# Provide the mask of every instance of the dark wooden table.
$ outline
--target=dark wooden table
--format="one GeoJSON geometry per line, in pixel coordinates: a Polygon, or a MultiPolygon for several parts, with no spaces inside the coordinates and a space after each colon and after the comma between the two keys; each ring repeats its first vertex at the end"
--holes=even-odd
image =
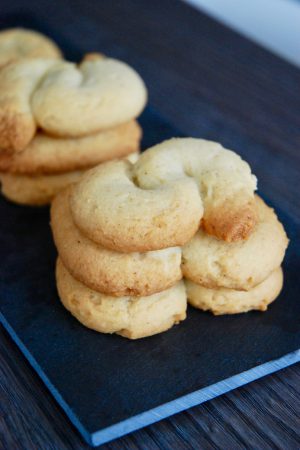
{"type": "MultiPolygon", "coordinates": [[[[22,0],[11,2],[1,0],[0,22],[12,17],[19,21],[33,11],[41,20],[54,22],[56,30],[63,29],[65,38],[71,39],[80,32],[81,51],[85,51],[91,33],[95,36],[94,47],[88,50],[108,49],[116,56],[122,57],[124,48],[130,48],[130,56],[126,59],[135,66],[144,78],[149,88],[151,104],[187,135],[201,136],[218,140],[242,154],[250,163],[259,179],[259,188],[300,223],[299,169],[300,149],[300,71],[181,2],[168,0],[86,1],[82,0],[57,2],[32,0],[26,7],[22,0]],[[252,152],[234,146],[235,140],[242,143],[244,139],[252,142],[252,152]]],[[[219,448],[300,449],[300,365],[298,364],[211,401],[106,445],[101,448],[122,449],[204,449],[219,448]]],[[[0,447],[4,449],[72,449],[87,448],[37,376],[5,332],[0,330],[0,447]]]]}

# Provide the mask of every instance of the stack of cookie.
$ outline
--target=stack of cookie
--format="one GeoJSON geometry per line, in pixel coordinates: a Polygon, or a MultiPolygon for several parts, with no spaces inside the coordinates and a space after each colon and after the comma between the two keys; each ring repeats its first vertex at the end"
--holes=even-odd
{"type": "Polygon", "coordinates": [[[51,214],[52,229],[59,256],[56,275],[58,291],[63,304],[83,324],[98,331],[110,333],[115,332],[130,338],[139,338],[163,331],[184,318],[187,300],[195,307],[218,314],[244,312],[254,309],[265,310],[280,292],[283,280],[281,266],[288,241],[283,228],[275,214],[255,193],[256,179],[247,163],[236,154],[213,142],[195,139],[172,139],[156,146],[143,153],[135,164],[125,161],[116,161],[104,164],[87,172],[79,182],[61,193],[53,202],[51,214]]]}
{"type": "Polygon", "coordinates": [[[235,154],[222,148],[219,144],[193,139],[173,139],[146,151],[135,164],[125,161],[116,161],[104,164],[86,173],[79,183],[60,193],[54,201],[51,210],[51,222],[54,238],[59,254],[56,276],[59,295],[66,308],[85,325],[98,331],[111,333],[115,332],[130,338],[139,338],[163,331],[185,318],[187,301],[181,266],[181,247],[189,242],[198,231],[201,220],[207,232],[213,233],[220,238],[235,243],[249,236],[256,224],[256,211],[254,195],[256,181],[248,165],[235,154]]]}
{"type": "MultiPolygon", "coordinates": [[[[69,187],[58,195],[53,201],[51,209],[51,223],[54,239],[59,255],[56,268],[57,286],[62,303],[85,326],[104,333],[116,333],[129,338],[135,339],[155,334],[166,330],[186,317],[187,300],[180,270],[181,252],[178,247],[146,252],[121,252],[113,250],[113,242],[107,247],[100,244],[96,234],[86,232],[75,224],[73,215],[84,218],[84,204],[73,200],[78,198],[77,189],[69,187]]],[[[91,183],[99,170],[97,167],[96,171],[92,170],[85,176],[83,185],[78,187],[84,197],[87,184],[91,183]]],[[[101,211],[101,199],[98,203],[97,195],[89,197],[88,202],[98,215],[101,211]]],[[[99,171],[110,174],[110,163],[106,163],[99,171]]],[[[97,229],[97,219],[91,213],[90,220],[97,229]]],[[[122,234],[122,223],[115,224],[122,234]]],[[[131,166],[124,161],[119,164],[131,166]]],[[[131,248],[128,242],[127,250],[131,248]]],[[[125,202],[124,207],[128,207],[125,202]]]]}
{"type": "Polygon", "coordinates": [[[138,74],[125,63],[98,55],[89,55],[79,65],[51,58],[22,58],[6,64],[0,71],[0,176],[3,194],[8,198],[20,204],[40,205],[48,203],[62,188],[79,179],[83,171],[107,160],[125,157],[139,150],[141,131],[136,119],[145,106],[147,95],[145,86],[138,74]]]}
{"type": "Polygon", "coordinates": [[[261,198],[256,195],[255,202],[258,216],[257,223],[248,239],[243,241],[228,243],[207,234],[201,228],[192,239],[182,248],[182,271],[185,278],[188,299],[191,305],[204,311],[209,310],[216,315],[240,313],[255,310],[265,311],[267,307],[280,293],[283,283],[283,275],[281,266],[288,243],[286,234],[273,209],[267,206],[261,198]]]}
{"type": "Polygon", "coordinates": [[[224,149],[219,144],[198,140],[183,139],[166,142],[147,151],[136,164],[135,175],[140,187],[148,189],[166,185],[171,187],[174,181],[177,186],[187,177],[192,178],[198,187],[198,191],[204,209],[200,228],[194,235],[191,240],[182,247],[182,274],[185,278],[188,299],[193,306],[205,310],[209,310],[216,314],[226,314],[244,312],[254,309],[263,311],[267,309],[267,305],[277,297],[282,287],[283,279],[281,265],[288,242],[285,232],[275,214],[258,196],[253,196],[257,181],[251,174],[249,166],[234,153],[224,149]]]}

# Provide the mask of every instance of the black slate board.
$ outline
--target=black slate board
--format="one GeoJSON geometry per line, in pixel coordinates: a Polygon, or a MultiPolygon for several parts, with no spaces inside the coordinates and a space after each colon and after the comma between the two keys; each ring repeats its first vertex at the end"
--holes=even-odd
{"type": "MultiPolygon", "coordinates": [[[[244,315],[217,317],[190,308],[185,322],[164,334],[133,342],[117,336],[102,335],[84,328],[61,306],[56,293],[54,274],[56,253],[51,237],[48,208],[38,209],[17,206],[0,199],[0,241],[3,264],[0,269],[1,321],[86,440],[95,445],[117,437],[213,397],[294,362],[300,359],[300,352],[292,353],[300,348],[299,255],[300,242],[296,226],[290,218],[276,208],[291,240],[284,266],[285,274],[285,286],[280,298],[263,314],[255,312],[244,315]],[[279,359],[276,364],[264,364],[279,359]],[[251,368],[262,366],[252,372],[251,368]]],[[[179,134],[157,115],[148,109],[141,119],[144,129],[144,146],[179,134]]]]}
{"type": "MultiPolygon", "coordinates": [[[[300,349],[299,256],[300,243],[296,225],[291,218],[275,206],[287,230],[291,242],[285,262],[285,287],[278,301],[274,303],[266,314],[256,313],[230,317],[215,317],[189,308],[188,320],[166,333],[136,342],[131,342],[117,336],[104,336],[84,328],[63,309],[58,300],[55,287],[54,274],[55,251],[51,238],[48,209],[35,209],[19,207],[0,199],[0,245],[3,264],[0,269],[1,321],[85,439],[94,446],[213,397],[294,362],[300,360],[300,349]]],[[[145,134],[143,144],[146,147],[171,136],[180,134],[158,115],[148,109],[141,119],[145,134]]],[[[47,32],[58,40],[70,59],[79,59],[80,53],[76,48],[70,47],[65,39],[31,16],[21,16],[5,17],[5,26],[21,23],[47,32]]]]}

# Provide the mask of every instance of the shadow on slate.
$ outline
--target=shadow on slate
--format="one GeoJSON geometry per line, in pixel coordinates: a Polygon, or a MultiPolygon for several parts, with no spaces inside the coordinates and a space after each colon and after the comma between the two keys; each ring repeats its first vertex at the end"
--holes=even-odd
{"type": "MultiPolygon", "coordinates": [[[[275,206],[291,240],[284,265],[285,285],[280,297],[265,314],[254,312],[243,315],[217,317],[189,308],[187,321],[165,333],[138,341],[130,341],[118,336],[100,334],[82,327],[61,305],[56,292],[54,273],[56,253],[50,233],[48,208],[19,207],[0,198],[0,245],[3,264],[0,268],[1,318],[3,324],[87,442],[93,445],[97,445],[187,408],[290,364],[300,359],[300,290],[299,283],[300,261],[300,239],[297,233],[297,226],[289,216],[275,206]]],[[[149,107],[140,118],[144,131],[143,149],[167,138],[181,135],[149,107]]],[[[53,37],[53,32],[30,17],[16,15],[0,19],[0,24],[7,26],[23,25],[42,31],[53,37]]],[[[63,37],[55,34],[55,38],[70,59],[80,60],[80,52],[76,48],[69,47],[63,37]]]]}

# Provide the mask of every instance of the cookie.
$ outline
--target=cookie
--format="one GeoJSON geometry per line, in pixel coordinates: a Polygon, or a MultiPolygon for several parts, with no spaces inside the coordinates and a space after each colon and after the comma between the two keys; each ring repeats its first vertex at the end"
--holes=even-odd
{"type": "Polygon", "coordinates": [[[0,67],[6,64],[24,57],[37,58],[51,58],[53,59],[62,57],[61,51],[52,40],[42,34],[32,30],[17,28],[9,29],[0,32],[0,67]]]}
{"type": "Polygon", "coordinates": [[[8,199],[16,203],[25,205],[38,206],[45,205],[51,202],[55,195],[70,184],[78,181],[84,172],[79,170],[80,171],[75,171],[52,175],[47,175],[29,176],[16,174],[0,173],[0,179],[3,195],[8,199]]]}
{"type": "Polygon", "coordinates": [[[71,188],[67,188],[55,198],[51,207],[51,224],[54,240],[61,260],[72,275],[91,289],[113,296],[124,296],[128,295],[139,296],[146,296],[166,289],[173,285],[182,278],[180,266],[181,260],[181,251],[178,247],[143,253],[119,253],[108,250],[84,236],[73,223],[69,205],[69,196],[71,188]]]}
{"type": "Polygon", "coordinates": [[[124,157],[139,149],[141,134],[141,129],[137,122],[133,120],[116,127],[87,136],[79,138],[57,138],[46,134],[42,132],[38,132],[29,144],[23,151],[15,153],[0,152],[0,172],[5,172],[30,175],[60,173],[92,167],[104,161],[112,159],[124,157]]]}
{"type": "Polygon", "coordinates": [[[106,248],[119,252],[143,252],[179,246],[188,241],[197,231],[202,213],[201,201],[195,184],[191,179],[186,179],[181,182],[155,189],[142,189],[136,185],[133,176],[133,165],[127,161],[113,161],[101,165],[87,172],[79,183],[73,188],[70,200],[71,210],[74,222],[84,235],[106,248]]]}
{"type": "Polygon", "coordinates": [[[12,63],[2,68],[0,72],[0,149],[8,152],[12,152],[24,150],[34,136],[37,130],[37,124],[31,109],[31,98],[36,87],[47,71],[59,62],[52,59],[23,59],[12,63]]]}
{"type": "Polygon", "coordinates": [[[57,288],[61,301],[67,310],[80,321],[84,326],[103,333],[116,333],[122,336],[132,339],[136,339],[156,334],[165,331],[186,318],[186,295],[183,281],[179,282],[174,286],[164,291],[149,296],[139,297],[112,297],[92,290],[71,276],[60,260],[58,259],[56,271],[57,288]]]}
{"type": "Polygon", "coordinates": [[[277,268],[263,281],[248,291],[243,291],[225,288],[211,289],[207,288],[188,280],[185,280],[188,301],[191,305],[204,311],[210,311],[215,315],[230,314],[234,314],[246,312],[253,310],[266,311],[269,304],[277,298],[283,286],[283,274],[281,268],[277,268]]]}
{"type": "Polygon", "coordinates": [[[256,187],[256,179],[247,163],[241,159],[239,155],[224,148],[218,143],[201,139],[185,138],[171,139],[155,146],[142,154],[134,168],[134,178],[140,187],[146,189],[154,189],[175,183],[180,184],[185,178],[192,179],[197,186],[203,204],[204,210],[202,225],[206,232],[228,242],[236,241],[247,238],[251,233],[256,221],[254,202],[254,191],[256,187]]]}
{"type": "Polygon", "coordinates": [[[256,179],[251,173],[249,166],[235,153],[225,149],[219,144],[199,139],[171,139],[145,151],[134,165],[122,162],[113,162],[89,172],[74,189],[71,198],[71,211],[76,225],[92,240],[107,248],[122,252],[142,252],[183,245],[190,240],[199,228],[203,215],[203,225],[207,231],[226,241],[236,241],[248,237],[256,222],[256,212],[254,198],[254,190],[256,186],[256,179]]]}
{"type": "Polygon", "coordinates": [[[209,288],[225,287],[230,289],[249,290],[261,282],[282,263],[288,243],[288,239],[283,227],[272,208],[268,207],[260,197],[255,198],[258,221],[252,233],[247,240],[229,243],[217,239],[201,230],[182,248],[182,267],[183,275],[196,283],[209,288]]]}
{"type": "Polygon", "coordinates": [[[51,135],[67,137],[79,137],[91,134],[105,129],[112,128],[136,118],[140,114],[146,103],[147,93],[143,81],[133,69],[123,62],[109,58],[85,60],[79,65],[64,61],[41,59],[25,59],[14,62],[4,67],[0,73],[0,149],[13,152],[24,150],[34,136],[38,127],[51,135]]]}

